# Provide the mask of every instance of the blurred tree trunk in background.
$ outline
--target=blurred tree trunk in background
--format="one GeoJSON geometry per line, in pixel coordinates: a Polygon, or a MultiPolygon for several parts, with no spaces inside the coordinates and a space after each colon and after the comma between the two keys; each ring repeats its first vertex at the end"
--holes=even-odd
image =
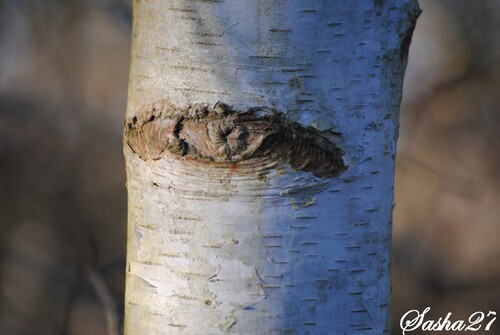
{"type": "Polygon", "coordinates": [[[394,163],[401,89],[411,35],[419,10],[415,1],[257,1],[253,2],[219,1],[151,1],[134,2],[132,62],[124,148],[127,163],[129,208],[125,334],[323,334],[389,334],[390,250],[394,163]]]}

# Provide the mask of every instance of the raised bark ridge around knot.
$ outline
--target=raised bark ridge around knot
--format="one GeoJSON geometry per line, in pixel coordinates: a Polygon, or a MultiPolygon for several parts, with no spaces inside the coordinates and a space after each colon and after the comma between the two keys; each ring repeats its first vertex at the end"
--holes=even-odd
{"type": "Polygon", "coordinates": [[[343,151],[312,127],[306,127],[290,120],[284,115],[272,109],[259,107],[250,109],[245,112],[237,112],[221,102],[211,106],[204,104],[197,104],[182,108],[177,107],[164,100],[142,108],[136,115],[125,122],[125,139],[130,148],[144,160],[161,158],[168,153],[186,158],[206,161],[234,163],[252,158],[269,157],[274,160],[288,163],[294,169],[310,172],[317,176],[327,178],[336,176],[346,168],[342,158],[343,151]]]}

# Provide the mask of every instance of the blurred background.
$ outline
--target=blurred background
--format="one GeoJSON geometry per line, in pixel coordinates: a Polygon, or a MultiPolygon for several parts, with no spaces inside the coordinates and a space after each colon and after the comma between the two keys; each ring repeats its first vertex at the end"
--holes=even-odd
{"type": "MultiPolygon", "coordinates": [[[[129,0],[0,0],[0,334],[17,335],[115,335],[122,321],[125,258],[126,195],[121,136],[126,101],[131,31],[131,5],[129,0]]],[[[500,311],[500,116],[500,37],[500,0],[420,0],[423,13],[419,19],[410,50],[409,65],[405,83],[397,164],[393,252],[393,334],[400,334],[399,319],[408,310],[432,307],[431,314],[437,318],[453,311],[453,319],[466,319],[475,311],[500,311]]],[[[489,334],[500,334],[499,320],[489,334]]]]}

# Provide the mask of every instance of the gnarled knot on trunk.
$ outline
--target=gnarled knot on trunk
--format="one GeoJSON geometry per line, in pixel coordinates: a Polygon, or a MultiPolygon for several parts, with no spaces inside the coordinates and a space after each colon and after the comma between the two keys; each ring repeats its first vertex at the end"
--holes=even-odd
{"type": "Polygon", "coordinates": [[[275,160],[288,163],[294,169],[311,172],[317,176],[326,178],[336,176],[346,168],[342,157],[343,151],[312,127],[306,127],[290,120],[284,115],[272,109],[260,107],[252,108],[245,112],[237,112],[221,102],[211,106],[204,104],[197,104],[182,108],[173,105],[165,100],[143,107],[134,117],[127,120],[125,124],[125,139],[131,149],[144,160],[161,158],[168,153],[187,158],[217,162],[234,162],[260,157],[270,157],[275,160]]]}

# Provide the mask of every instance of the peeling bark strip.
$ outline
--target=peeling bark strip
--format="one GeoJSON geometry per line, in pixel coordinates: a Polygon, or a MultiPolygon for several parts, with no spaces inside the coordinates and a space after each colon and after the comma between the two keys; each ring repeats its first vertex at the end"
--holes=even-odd
{"type": "Polygon", "coordinates": [[[253,158],[270,157],[276,161],[288,163],[294,169],[310,172],[319,177],[328,178],[335,177],[346,168],[342,158],[343,151],[330,141],[314,128],[306,127],[291,121],[284,115],[272,109],[260,107],[250,109],[243,113],[237,112],[221,102],[211,106],[204,104],[197,104],[184,108],[174,106],[165,100],[144,107],[138,114],[127,121],[125,128],[125,137],[129,147],[144,160],[162,158],[168,152],[184,158],[215,162],[229,162],[233,163],[253,158]]]}

